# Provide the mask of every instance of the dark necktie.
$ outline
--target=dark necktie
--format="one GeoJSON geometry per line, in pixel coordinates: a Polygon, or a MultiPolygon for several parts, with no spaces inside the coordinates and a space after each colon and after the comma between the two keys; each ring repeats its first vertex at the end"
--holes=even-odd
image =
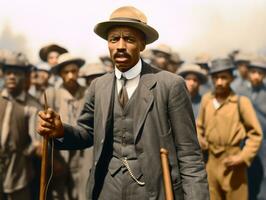
{"type": "Polygon", "coordinates": [[[128,101],[128,96],[127,91],[125,86],[127,81],[127,80],[126,78],[122,76],[120,80],[122,85],[122,86],[119,92],[119,101],[122,107],[123,108],[124,108],[128,101]]]}

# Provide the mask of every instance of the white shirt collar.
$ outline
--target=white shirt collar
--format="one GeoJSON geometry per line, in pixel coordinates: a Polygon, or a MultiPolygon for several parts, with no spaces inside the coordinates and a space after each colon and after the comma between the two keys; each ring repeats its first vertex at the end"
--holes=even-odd
{"type": "Polygon", "coordinates": [[[123,72],[119,71],[117,67],[115,67],[115,75],[117,79],[121,79],[122,74],[126,79],[128,79],[129,80],[134,78],[138,76],[139,74],[140,76],[142,66],[141,61],[141,59],[139,59],[138,63],[133,67],[129,70],[125,72],[123,72]]]}

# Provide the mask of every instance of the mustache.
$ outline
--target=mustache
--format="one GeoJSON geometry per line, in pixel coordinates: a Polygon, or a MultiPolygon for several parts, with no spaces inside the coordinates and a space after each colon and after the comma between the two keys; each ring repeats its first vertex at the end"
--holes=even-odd
{"type": "Polygon", "coordinates": [[[117,52],[114,54],[114,58],[120,57],[124,57],[128,58],[131,56],[126,52],[117,52]]]}

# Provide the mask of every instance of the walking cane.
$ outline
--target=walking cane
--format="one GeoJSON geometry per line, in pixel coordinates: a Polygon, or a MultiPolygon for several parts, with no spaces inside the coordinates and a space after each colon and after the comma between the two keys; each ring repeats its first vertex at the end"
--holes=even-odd
{"type": "Polygon", "coordinates": [[[161,161],[163,174],[164,185],[165,191],[165,200],[174,200],[172,185],[171,181],[169,165],[168,156],[168,151],[166,149],[162,148],[160,150],[161,161]]]}
{"type": "MultiPolygon", "coordinates": [[[[42,154],[41,169],[40,186],[40,191],[39,200],[46,200],[47,184],[47,175],[48,157],[48,136],[44,136],[42,142],[42,154]]],[[[44,106],[45,112],[47,111],[48,107],[47,103],[47,99],[45,91],[44,92],[44,106]]]]}

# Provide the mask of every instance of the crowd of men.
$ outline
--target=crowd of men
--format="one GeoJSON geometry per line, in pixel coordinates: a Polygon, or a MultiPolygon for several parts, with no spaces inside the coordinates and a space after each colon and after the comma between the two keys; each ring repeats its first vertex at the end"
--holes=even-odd
{"type": "MultiPolygon", "coordinates": [[[[198,55],[193,62],[188,63],[181,59],[178,53],[172,50],[170,46],[162,44],[152,49],[145,50],[142,54],[142,59],[157,69],[169,71],[184,78],[189,93],[196,122],[199,142],[204,154],[209,185],[211,199],[235,199],[266,200],[266,195],[266,92],[266,61],[263,57],[239,51],[229,55],[225,58],[211,58],[206,54],[198,55]]],[[[39,56],[42,62],[33,66],[23,53],[13,52],[4,49],[0,50],[0,182],[0,199],[8,200],[27,199],[38,199],[40,170],[40,162],[42,154],[41,145],[41,137],[36,134],[36,123],[38,111],[44,108],[44,92],[46,92],[48,105],[60,114],[62,122],[75,125],[83,105],[87,90],[92,80],[106,73],[112,72],[114,68],[112,61],[108,56],[102,56],[91,62],[73,55],[65,48],[56,44],[50,44],[40,49],[39,56]]],[[[92,163],[92,148],[84,150],[72,150],[68,151],[54,150],[53,177],[48,192],[48,199],[55,200],[85,200],[86,183],[92,163]]]]}

